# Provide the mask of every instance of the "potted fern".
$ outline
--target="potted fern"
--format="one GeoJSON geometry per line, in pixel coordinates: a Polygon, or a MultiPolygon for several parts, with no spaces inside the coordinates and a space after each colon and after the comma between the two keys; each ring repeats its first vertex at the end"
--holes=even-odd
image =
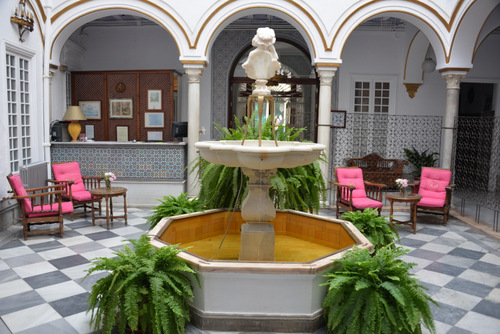
{"type": "Polygon", "coordinates": [[[199,284],[198,278],[195,273],[186,262],[177,256],[182,250],[174,246],[161,247],[157,250],[150,244],[148,236],[144,234],[138,240],[128,240],[133,244],[133,249],[125,245],[124,250],[116,253],[116,257],[109,258],[103,257],[97,258],[92,267],[88,269],[85,278],[97,271],[110,271],[109,275],[98,280],[90,291],[88,312],[92,312],[90,322],[96,332],[102,327],[102,333],[112,333],[115,329],[119,334],[127,331],[158,334],[165,333],[185,333],[185,327],[189,322],[189,310],[187,300],[192,300],[193,296],[190,276],[199,284]]]}
{"type": "Polygon", "coordinates": [[[350,222],[362,233],[363,233],[372,244],[375,252],[385,246],[394,247],[393,243],[395,239],[400,240],[398,231],[390,222],[387,217],[378,216],[378,210],[369,208],[362,211],[345,212],[342,216],[342,219],[350,222]]]}
{"type": "Polygon", "coordinates": [[[172,195],[166,196],[159,200],[161,204],[157,206],[152,208],[153,211],[146,221],[150,226],[149,228],[150,230],[154,228],[162,218],[167,217],[184,214],[203,211],[204,207],[204,203],[196,197],[189,197],[187,193],[182,193],[176,197],[172,195]]]}
{"type": "MultiPolygon", "coordinates": [[[[308,212],[319,212],[320,204],[326,197],[326,187],[318,161],[308,165],[288,169],[278,168],[276,175],[270,178],[271,186],[270,195],[277,209],[290,209],[308,212]]],[[[240,168],[224,166],[210,163],[200,158],[194,165],[200,170],[201,189],[199,195],[200,200],[204,202],[209,209],[218,208],[229,208],[240,207],[243,200],[248,192],[247,185],[248,178],[242,173],[240,168]]],[[[230,129],[216,125],[222,136],[222,140],[241,140],[244,135],[245,129],[235,117],[235,129],[230,129]]],[[[298,129],[279,124],[276,128],[277,141],[294,141],[305,129],[298,129]]],[[[272,127],[269,118],[262,126],[262,140],[273,140],[272,127]]],[[[249,127],[246,139],[257,139],[259,134],[257,127],[249,127]]]]}
{"type": "Polygon", "coordinates": [[[436,163],[439,159],[439,153],[435,152],[429,154],[427,149],[421,152],[417,151],[413,146],[412,149],[404,148],[404,152],[406,157],[408,161],[414,165],[415,169],[411,173],[414,178],[419,178],[421,174],[422,167],[434,167],[436,163]]]}
{"type": "Polygon", "coordinates": [[[328,280],[323,284],[329,288],[323,303],[324,314],[327,324],[328,333],[346,334],[391,334],[395,333],[408,334],[421,334],[421,324],[431,333],[435,333],[433,318],[430,308],[429,303],[438,304],[426,294],[425,288],[419,285],[417,279],[409,272],[416,263],[407,263],[397,258],[410,251],[401,247],[391,248],[387,246],[381,248],[373,257],[367,249],[356,248],[352,251],[348,252],[344,258],[337,260],[337,265],[330,271],[324,275],[328,280]]]}

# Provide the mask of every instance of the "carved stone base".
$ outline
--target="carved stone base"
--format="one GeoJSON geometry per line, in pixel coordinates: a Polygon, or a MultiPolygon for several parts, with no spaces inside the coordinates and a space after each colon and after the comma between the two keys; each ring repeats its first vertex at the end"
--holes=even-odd
{"type": "Polygon", "coordinates": [[[244,223],[241,228],[241,247],[239,256],[239,260],[244,261],[274,261],[275,257],[275,234],[273,225],[266,223],[244,223]]]}

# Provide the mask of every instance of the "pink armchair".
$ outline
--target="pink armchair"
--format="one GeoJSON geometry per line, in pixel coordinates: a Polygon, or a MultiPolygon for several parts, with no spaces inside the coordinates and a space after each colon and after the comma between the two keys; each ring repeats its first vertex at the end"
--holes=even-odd
{"type": "Polygon", "coordinates": [[[361,168],[355,167],[336,167],[334,170],[335,176],[337,181],[331,181],[331,183],[337,187],[336,210],[336,216],[338,219],[341,208],[346,211],[351,211],[362,210],[369,208],[378,209],[379,215],[383,206],[382,199],[382,190],[387,185],[369,182],[363,180],[363,173],[361,168]]]}
{"type": "Polygon", "coordinates": [[[447,223],[451,201],[451,192],[454,185],[450,185],[451,175],[451,171],[448,169],[424,167],[423,166],[420,181],[415,182],[414,187],[414,192],[416,192],[423,197],[417,204],[417,218],[419,213],[439,215],[443,217],[426,217],[426,219],[441,221],[444,226],[447,223]]]}
{"type": "Polygon", "coordinates": [[[90,194],[89,190],[96,188],[100,188],[101,177],[82,177],[81,171],[78,162],[74,161],[75,162],[58,163],[52,165],[52,169],[55,180],[48,180],[52,183],[65,185],[65,191],[62,199],[71,201],[75,209],[78,208],[83,208],[83,211],[70,213],[72,221],[76,215],[86,214],[88,208],[91,210],[98,208],[94,208],[94,202],[97,202],[99,213],[102,214],[102,199],[94,197],[90,194]]]}
{"type": "Polygon", "coordinates": [[[25,241],[29,235],[53,233],[59,233],[63,238],[63,215],[73,211],[73,206],[71,202],[61,202],[61,196],[64,192],[64,186],[59,185],[30,189],[25,189],[19,175],[8,174],[7,178],[12,190],[14,196],[5,199],[15,199],[18,201],[22,214],[23,236],[25,241]],[[31,226],[37,224],[50,224],[55,223],[59,224],[59,228],[50,230],[45,229],[37,230],[31,230],[31,226]]]}

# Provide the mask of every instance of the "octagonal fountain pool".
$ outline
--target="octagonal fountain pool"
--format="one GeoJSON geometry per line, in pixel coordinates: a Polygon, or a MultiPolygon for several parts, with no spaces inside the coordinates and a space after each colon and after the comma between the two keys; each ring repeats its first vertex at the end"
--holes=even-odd
{"type": "Polygon", "coordinates": [[[321,305],[327,289],[319,285],[325,281],[322,275],[334,265],[333,261],[342,257],[344,253],[353,247],[368,248],[372,245],[351,223],[335,219],[291,210],[277,211],[275,219],[271,221],[276,235],[275,261],[244,261],[238,260],[240,230],[245,221],[238,211],[234,213],[219,209],[204,212],[165,218],[150,232],[151,242],[156,248],[171,244],[179,244],[180,248],[192,247],[179,255],[190,263],[197,272],[201,282],[201,288],[194,284],[195,298],[191,304],[192,324],[203,330],[238,331],[289,332],[311,333],[323,326],[322,310],[321,305]],[[225,241],[219,250],[220,241],[227,231],[225,241]]]}

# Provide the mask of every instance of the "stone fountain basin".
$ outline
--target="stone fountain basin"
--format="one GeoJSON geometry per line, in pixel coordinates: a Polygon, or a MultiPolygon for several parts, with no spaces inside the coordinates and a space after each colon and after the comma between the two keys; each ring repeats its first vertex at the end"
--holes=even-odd
{"type": "MultiPolygon", "coordinates": [[[[362,248],[372,248],[371,244],[350,222],[289,210],[277,211],[276,217],[272,222],[276,234],[284,234],[325,245],[339,250],[306,263],[287,262],[213,261],[186,251],[178,255],[184,259],[197,271],[201,284],[201,288],[194,284],[195,297],[191,305],[192,324],[203,330],[240,331],[243,327],[246,331],[285,332],[312,333],[323,326],[323,313],[321,307],[327,288],[319,285],[325,281],[323,274],[333,267],[335,259],[339,259],[349,250],[356,246],[362,248]]],[[[220,208],[203,212],[164,218],[149,234],[153,246],[157,248],[172,244],[186,243],[224,233],[228,227],[231,213],[220,208]]],[[[241,213],[236,211],[227,233],[240,233],[241,225],[246,222],[241,218],[241,213]]]]}
{"type": "Polygon", "coordinates": [[[240,140],[228,140],[226,141],[213,141],[197,142],[195,145],[200,151],[201,156],[206,160],[213,163],[233,167],[245,167],[253,169],[262,170],[277,168],[291,168],[309,164],[317,160],[321,153],[325,149],[325,145],[313,143],[301,142],[279,141],[277,147],[274,141],[268,140],[263,140],[261,147],[258,140],[246,140],[243,146],[240,140]]]}

